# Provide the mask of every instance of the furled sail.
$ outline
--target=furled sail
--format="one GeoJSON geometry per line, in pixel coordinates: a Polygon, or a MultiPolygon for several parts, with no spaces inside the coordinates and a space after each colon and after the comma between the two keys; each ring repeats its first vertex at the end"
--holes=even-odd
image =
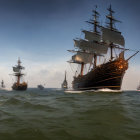
{"type": "Polygon", "coordinates": [[[125,59],[124,58],[124,51],[123,51],[119,54],[119,58],[125,59]]]}
{"type": "Polygon", "coordinates": [[[80,63],[86,63],[84,64],[90,63],[91,65],[93,58],[93,54],[89,54],[85,53],[77,52],[77,54],[73,55],[72,58],[73,62],[80,63]]]}
{"type": "Polygon", "coordinates": [[[15,72],[19,72],[20,71],[18,67],[13,67],[13,71],[15,72]]]}
{"type": "Polygon", "coordinates": [[[98,41],[99,42],[101,38],[101,36],[99,34],[92,32],[84,30],[83,31],[85,34],[85,39],[86,39],[90,41],[98,41]]]}
{"type": "Polygon", "coordinates": [[[110,30],[110,29],[102,27],[102,40],[106,42],[107,43],[113,43],[118,44],[122,46],[126,45],[125,44],[125,41],[123,36],[122,36],[120,32],[110,30]]]}
{"type": "Polygon", "coordinates": [[[75,44],[74,45],[80,49],[84,51],[90,52],[91,53],[102,54],[106,54],[108,49],[108,46],[106,46],[100,43],[94,42],[83,40],[82,39],[80,40],[74,40],[75,44]]]}

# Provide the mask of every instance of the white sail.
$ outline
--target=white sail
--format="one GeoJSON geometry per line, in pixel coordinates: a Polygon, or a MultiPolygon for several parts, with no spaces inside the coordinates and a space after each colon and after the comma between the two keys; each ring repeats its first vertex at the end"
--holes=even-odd
{"type": "Polygon", "coordinates": [[[79,47],[80,45],[80,40],[74,40],[74,45],[75,47],[79,47]]]}
{"type": "Polygon", "coordinates": [[[13,71],[15,72],[19,72],[20,71],[18,67],[13,67],[13,71]]]}
{"type": "Polygon", "coordinates": [[[84,51],[90,52],[91,53],[102,54],[106,54],[108,49],[108,46],[106,46],[100,43],[92,42],[91,42],[84,40],[80,39],[82,40],[74,40],[75,42],[75,46],[79,48],[84,51]]]}
{"type": "Polygon", "coordinates": [[[73,56],[72,57],[73,62],[82,63],[86,63],[84,64],[90,63],[91,65],[93,58],[93,54],[89,54],[85,53],[77,52],[78,53],[73,56]]]}
{"type": "Polygon", "coordinates": [[[89,40],[90,41],[98,41],[99,42],[101,38],[101,36],[100,35],[93,32],[88,31],[84,30],[83,31],[85,34],[85,39],[89,40]]]}
{"type": "Polygon", "coordinates": [[[118,44],[124,46],[125,45],[125,41],[123,36],[122,36],[120,32],[115,31],[111,31],[110,29],[102,27],[102,40],[106,42],[107,43],[113,43],[118,44]]]}

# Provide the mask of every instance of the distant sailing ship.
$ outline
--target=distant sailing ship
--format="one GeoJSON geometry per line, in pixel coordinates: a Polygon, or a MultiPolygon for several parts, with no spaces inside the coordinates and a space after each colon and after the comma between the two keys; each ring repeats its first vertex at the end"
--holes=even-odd
{"type": "Polygon", "coordinates": [[[66,78],[66,70],[65,72],[65,77],[63,82],[61,86],[62,89],[67,89],[68,88],[68,84],[66,78]]]}
{"type": "Polygon", "coordinates": [[[36,86],[41,90],[45,89],[44,88],[44,87],[45,86],[41,85],[36,86]]]}
{"type": "Polygon", "coordinates": [[[21,72],[24,68],[25,67],[21,66],[21,62],[19,58],[18,61],[18,65],[14,66],[13,68],[14,74],[12,75],[16,76],[17,80],[13,85],[12,88],[14,90],[26,90],[27,88],[27,83],[26,82],[22,82],[22,84],[20,81],[22,76],[23,76],[25,75],[21,72]]]}
{"type": "Polygon", "coordinates": [[[120,31],[118,31],[115,27],[115,22],[121,22],[117,20],[116,20],[113,15],[114,11],[112,10],[111,5],[108,9],[109,13],[106,17],[107,18],[109,22],[108,22],[106,27],[100,26],[98,20],[99,14],[96,10],[97,6],[93,12],[93,17],[94,18],[89,21],[87,21],[89,24],[94,25],[93,29],[90,31],[85,30],[81,31],[85,34],[85,39],[75,39],[74,42],[75,50],[68,50],[71,52],[76,54],[72,56],[72,60],[68,61],[70,63],[74,63],[80,65],[80,74],[74,76],[74,80],[72,81],[72,85],[74,90],[89,90],[94,89],[94,90],[106,88],[113,90],[120,90],[121,88],[123,77],[125,73],[125,72],[128,68],[128,60],[129,60],[138,53],[138,51],[136,52],[131,56],[127,59],[124,58],[124,52],[129,49],[124,48],[125,44],[125,40],[120,31]],[[88,67],[87,73],[85,75],[84,72],[84,67],[88,67]],[[98,61],[102,58],[103,62],[100,63],[100,65],[98,61]]]}
{"type": "Polygon", "coordinates": [[[1,88],[5,88],[4,81],[2,79],[1,84],[1,88]]]}

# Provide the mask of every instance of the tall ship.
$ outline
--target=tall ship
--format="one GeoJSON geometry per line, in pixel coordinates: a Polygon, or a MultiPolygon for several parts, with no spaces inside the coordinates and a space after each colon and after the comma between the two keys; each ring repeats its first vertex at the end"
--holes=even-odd
{"type": "Polygon", "coordinates": [[[74,45],[75,49],[73,50],[67,50],[73,53],[75,53],[74,54],[69,62],[70,63],[78,65],[79,70],[80,71],[76,70],[74,78],[72,82],[72,86],[74,90],[95,90],[107,88],[107,89],[116,90],[120,90],[121,88],[123,78],[125,73],[128,68],[128,61],[134,56],[138,53],[138,51],[134,51],[136,52],[131,56],[129,58],[125,59],[124,54],[129,49],[125,49],[125,40],[123,36],[119,30],[115,27],[115,23],[120,21],[114,18],[113,14],[115,13],[112,9],[111,4],[108,9],[107,9],[109,13],[110,14],[106,15],[107,21],[106,26],[101,26],[99,23],[98,19],[100,15],[97,11],[97,5],[95,9],[96,10],[91,11],[93,12],[93,18],[86,22],[91,25],[92,25],[92,29],[90,30],[81,30],[84,34],[84,39],[80,38],[74,39],[74,45]]]}
{"type": "Polygon", "coordinates": [[[3,79],[1,82],[1,88],[5,88],[5,85],[3,79]]]}
{"type": "Polygon", "coordinates": [[[61,86],[62,89],[67,89],[68,88],[68,84],[66,78],[66,70],[65,72],[65,77],[63,82],[61,86]]]}
{"type": "Polygon", "coordinates": [[[19,58],[17,64],[17,65],[13,67],[13,70],[14,74],[13,74],[16,78],[16,82],[13,84],[12,89],[15,90],[26,90],[27,88],[27,83],[25,82],[21,82],[21,78],[26,74],[22,73],[22,70],[25,69],[22,65],[21,67],[21,62],[19,58]]]}

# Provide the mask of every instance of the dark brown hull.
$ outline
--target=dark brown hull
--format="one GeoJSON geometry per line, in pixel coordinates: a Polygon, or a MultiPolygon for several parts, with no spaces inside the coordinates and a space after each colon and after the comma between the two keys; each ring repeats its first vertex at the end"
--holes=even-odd
{"type": "Polygon", "coordinates": [[[26,83],[22,84],[19,84],[19,85],[16,83],[14,83],[12,87],[13,90],[21,90],[22,91],[27,89],[27,84],[26,83]]]}
{"type": "Polygon", "coordinates": [[[125,72],[128,68],[128,61],[127,61],[123,59],[116,59],[116,60],[108,62],[99,66],[98,66],[85,75],[76,77],[74,77],[74,79],[72,83],[74,91],[75,90],[94,90],[106,88],[113,90],[120,90],[121,88],[123,77],[125,73],[125,72]]]}

